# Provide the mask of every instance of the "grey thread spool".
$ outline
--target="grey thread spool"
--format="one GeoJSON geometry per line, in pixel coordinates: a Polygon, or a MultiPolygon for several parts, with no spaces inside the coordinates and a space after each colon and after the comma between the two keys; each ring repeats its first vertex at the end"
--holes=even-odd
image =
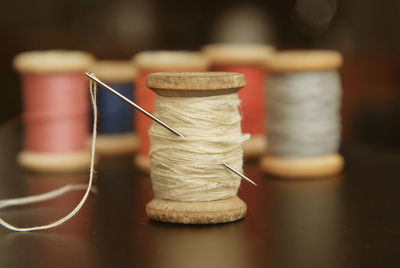
{"type": "Polygon", "coordinates": [[[343,166],[343,159],[337,152],[340,140],[340,101],[341,93],[340,78],[337,71],[342,62],[342,58],[340,54],[334,51],[321,51],[311,50],[309,51],[289,51],[277,53],[271,60],[268,66],[271,73],[267,88],[267,110],[268,139],[269,143],[268,154],[261,160],[261,166],[265,172],[282,177],[317,177],[339,173],[343,166]]]}
{"type": "Polygon", "coordinates": [[[269,148],[269,153],[280,157],[289,158],[295,158],[312,157],[330,154],[336,152],[338,148],[340,139],[340,128],[339,101],[341,94],[340,80],[337,71],[328,71],[302,72],[274,75],[270,79],[267,90],[268,94],[267,103],[269,110],[267,123],[269,127],[268,138],[271,144],[269,148]]]}

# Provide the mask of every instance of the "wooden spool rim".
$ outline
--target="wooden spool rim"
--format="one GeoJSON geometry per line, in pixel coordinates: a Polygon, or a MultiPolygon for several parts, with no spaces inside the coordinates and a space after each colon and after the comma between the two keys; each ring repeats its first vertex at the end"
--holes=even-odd
{"type": "Polygon", "coordinates": [[[199,202],[184,202],[156,199],[156,198],[147,204],[146,208],[146,212],[150,219],[163,222],[186,224],[213,224],[231,222],[244,218],[247,210],[247,206],[245,202],[236,196],[229,198],[220,200],[199,202]]]}
{"type": "Polygon", "coordinates": [[[294,159],[290,159],[282,158],[271,155],[267,155],[263,157],[260,161],[260,165],[261,169],[266,173],[280,177],[284,178],[293,179],[306,179],[330,176],[340,173],[343,168],[344,164],[344,160],[341,154],[333,154],[313,157],[294,159]]]}
{"type": "Polygon", "coordinates": [[[150,71],[155,70],[175,70],[173,71],[182,70],[207,70],[210,64],[208,60],[204,56],[197,52],[187,51],[175,51],[157,50],[155,51],[144,51],[137,54],[132,58],[133,63],[137,66],[138,69],[150,71]]]}
{"type": "Polygon", "coordinates": [[[81,72],[88,71],[95,59],[91,54],[81,51],[55,50],[47,50],[43,51],[36,51],[24,52],[19,54],[15,57],[13,61],[13,65],[16,70],[21,73],[39,73],[81,72]]]}
{"type": "Polygon", "coordinates": [[[230,72],[160,72],[147,75],[146,86],[152,89],[165,90],[210,90],[233,89],[243,88],[246,84],[245,78],[243,74],[230,72]]]}
{"type": "Polygon", "coordinates": [[[275,53],[267,63],[266,66],[269,71],[279,73],[285,72],[304,71],[322,70],[335,69],[339,68],[343,64],[343,59],[342,55],[338,52],[333,50],[288,50],[275,53]]]}
{"type": "Polygon", "coordinates": [[[19,153],[18,157],[18,161],[21,166],[25,169],[36,172],[47,173],[54,173],[75,172],[79,171],[88,170],[90,166],[91,155],[89,150],[81,150],[83,151],[72,152],[60,154],[54,153],[40,153],[27,151],[23,151],[19,153]]]}
{"type": "Polygon", "coordinates": [[[203,47],[202,50],[203,55],[210,60],[213,65],[260,65],[262,66],[266,64],[275,52],[275,47],[262,44],[237,44],[221,43],[219,44],[210,44],[203,47]]]}
{"type": "Polygon", "coordinates": [[[137,73],[137,69],[131,61],[127,60],[100,60],[96,61],[90,69],[90,72],[95,74],[99,78],[105,82],[112,83],[131,83],[135,80],[137,73]]]}
{"type": "MultiPolygon", "coordinates": [[[[97,138],[96,145],[96,154],[103,156],[115,156],[128,154],[132,154],[137,151],[138,145],[138,139],[136,134],[132,132],[128,133],[110,134],[99,134],[97,138]]],[[[91,138],[88,142],[88,146],[90,144],[91,138]]]]}

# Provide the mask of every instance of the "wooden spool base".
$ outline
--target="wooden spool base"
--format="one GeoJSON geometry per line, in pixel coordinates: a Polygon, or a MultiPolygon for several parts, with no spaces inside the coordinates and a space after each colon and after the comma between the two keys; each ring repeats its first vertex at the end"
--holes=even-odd
{"type": "Polygon", "coordinates": [[[134,161],[133,161],[136,167],[141,171],[148,174],[150,173],[150,165],[151,167],[150,159],[148,156],[144,156],[144,155],[137,154],[134,158],[134,161]]]}
{"type": "Polygon", "coordinates": [[[134,153],[137,149],[138,143],[136,134],[132,133],[126,133],[124,134],[116,134],[106,135],[104,134],[98,135],[96,142],[96,153],[102,156],[109,156],[122,155],[134,153]]]}
{"type": "Polygon", "coordinates": [[[244,218],[247,208],[247,204],[238,197],[234,197],[225,199],[213,201],[199,202],[183,202],[155,199],[148,203],[146,207],[147,215],[152,219],[158,221],[171,223],[192,224],[210,224],[232,222],[244,218]]]}
{"type": "Polygon", "coordinates": [[[57,172],[73,172],[77,171],[88,170],[90,166],[91,155],[87,149],[82,151],[69,153],[58,154],[52,153],[38,153],[34,152],[22,151],[18,156],[18,161],[21,166],[26,169],[37,172],[46,172],[50,173],[57,172]]]}
{"type": "Polygon", "coordinates": [[[247,141],[243,143],[243,153],[245,157],[247,157],[251,158],[261,156],[265,154],[267,147],[267,141],[265,136],[263,135],[257,135],[253,136],[247,141]]]}
{"type": "Polygon", "coordinates": [[[263,171],[272,175],[280,177],[297,179],[304,179],[321,177],[333,175],[340,173],[343,168],[344,164],[344,160],[342,156],[338,154],[334,154],[330,155],[316,157],[300,159],[288,159],[280,158],[268,155],[263,157],[260,164],[263,171]]]}

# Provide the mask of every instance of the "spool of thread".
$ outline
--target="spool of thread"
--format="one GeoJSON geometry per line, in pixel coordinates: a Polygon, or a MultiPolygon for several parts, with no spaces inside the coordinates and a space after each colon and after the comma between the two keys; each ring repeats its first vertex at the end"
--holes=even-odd
{"type": "Polygon", "coordinates": [[[232,72],[236,72],[244,74],[247,82],[245,88],[239,92],[239,96],[242,101],[241,108],[243,118],[242,127],[243,133],[251,133],[251,138],[243,144],[244,155],[250,157],[260,156],[265,153],[267,145],[265,136],[266,126],[264,125],[265,109],[264,87],[266,82],[267,76],[265,65],[275,51],[274,47],[258,44],[214,44],[205,46],[202,50],[203,54],[211,61],[213,71],[232,72]]]}
{"type": "Polygon", "coordinates": [[[336,51],[323,50],[295,51],[278,52],[268,63],[268,67],[271,72],[267,88],[268,142],[268,155],[262,159],[261,166],[264,171],[277,176],[291,178],[306,178],[332,175],[341,172],[344,163],[343,158],[337,152],[340,141],[340,112],[341,90],[340,79],[337,69],[342,65],[342,56],[336,51]]]}
{"type": "MultiPolygon", "coordinates": [[[[99,115],[98,120],[98,134],[96,146],[96,152],[103,156],[109,156],[133,153],[137,148],[137,136],[133,129],[134,121],[133,112],[132,108],[129,104],[117,97],[107,90],[99,88],[97,98],[99,115]]],[[[114,89],[129,99],[133,99],[134,90],[133,86],[136,75],[136,69],[130,61],[114,60],[102,60],[95,63],[91,71],[99,78],[108,84],[114,89]]]]}
{"type": "Polygon", "coordinates": [[[23,105],[24,111],[24,150],[19,154],[18,159],[20,165],[27,169],[43,172],[57,172],[87,169],[90,163],[90,154],[86,146],[86,139],[88,135],[89,102],[87,89],[88,81],[82,73],[88,70],[94,59],[90,54],[78,51],[70,51],[54,50],[52,51],[36,51],[22,53],[16,56],[13,63],[15,68],[22,76],[23,105]]]}
{"type": "Polygon", "coordinates": [[[147,76],[147,86],[157,94],[155,102],[155,116],[181,133],[185,137],[178,137],[158,124],[154,123],[149,132],[151,143],[150,155],[151,161],[151,174],[152,186],[155,198],[146,206],[146,212],[151,219],[166,222],[190,224],[203,224],[229,222],[244,218],[246,211],[246,204],[236,195],[240,184],[240,178],[221,164],[226,163],[242,173],[242,144],[249,136],[242,134],[240,125],[241,117],[238,109],[240,101],[236,92],[245,85],[245,79],[242,74],[234,73],[207,73],[193,72],[191,73],[155,73],[147,76]]]}
{"type": "MultiPolygon", "coordinates": [[[[152,114],[154,111],[154,105],[155,93],[150,90],[146,87],[146,76],[151,73],[156,72],[198,72],[207,71],[209,67],[208,61],[200,54],[195,52],[181,51],[145,51],[133,56],[133,62],[137,67],[138,73],[136,81],[135,100],[137,104],[152,114]]],[[[149,172],[150,168],[150,160],[148,156],[150,145],[148,131],[152,123],[152,120],[141,113],[135,110],[135,125],[138,136],[138,140],[139,144],[138,153],[135,157],[134,162],[139,169],[145,172],[149,172]]]]}

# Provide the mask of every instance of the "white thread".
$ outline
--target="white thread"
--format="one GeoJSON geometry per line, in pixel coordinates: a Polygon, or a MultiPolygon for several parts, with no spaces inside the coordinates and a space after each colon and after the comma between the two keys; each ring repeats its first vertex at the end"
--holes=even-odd
{"type": "MultiPolygon", "coordinates": [[[[97,116],[98,116],[96,95],[97,91],[97,86],[95,82],[90,81],[90,93],[93,106],[93,112],[94,116],[92,141],[91,150],[91,156],[90,171],[89,182],[85,188],[86,190],[84,195],[81,200],[78,204],[69,214],[62,218],[52,223],[46,225],[30,227],[17,227],[10,224],[0,218],[0,225],[10,230],[20,232],[24,232],[42,230],[50,229],[58,226],[66,222],[70,219],[77,214],[86,201],[90,192],[92,191],[92,186],[94,174],[94,168],[95,148],[97,133],[97,116]]],[[[43,194],[21,198],[4,200],[0,201],[0,209],[9,206],[14,206],[27,204],[39,202],[51,199],[66,193],[67,192],[73,190],[78,190],[82,189],[82,185],[68,185],[52,191],[43,194]]]]}
{"type": "Polygon", "coordinates": [[[325,71],[287,73],[271,75],[268,82],[267,89],[267,103],[268,111],[267,115],[268,137],[268,150],[271,154],[287,158],[295,158],[310,157],[331,154],[337,152],[340,140],[340,105],[341,89],[339,73],[335,70],[329,70],[325,71]]]}
{"type": "Polygon", "coordinates": [[[240,100],[235,92],[234,94],[212,96],[208,97],[169,97],[157,96],[155,100],[155,116],[164,122],[172,125],[186,137],[179,137],[154,122],[149,131],[151,146],[149,155],[151,159],[151,174],[153,190],[156,198],[170,200],[191,202],[202,201],[209,201],[228,198],[236,195],[241,181],[240,177],[224,167],[222,163],[226,163],[242,173],[242,143],[249,138],[249,134],[243,135],[240,126],[241,118],[238,108],[240,100]]]}
{"type": "MultiPolygon", "coordinates": [[[[55,198],[63,195],[68,192],[73,191],[86,190],[87,188],[87,184],[75,184],[73,185],[67,185],[52,191],[46,193],[35,195],[19,198],[12,199],[0,200],[0,209],[1,209],[13,206],[17,206],[35,203],[41,202],[55,198]]],[[[93,193],[97,193],[97,189],[93,186],[91,190],[93,193]]]]}

